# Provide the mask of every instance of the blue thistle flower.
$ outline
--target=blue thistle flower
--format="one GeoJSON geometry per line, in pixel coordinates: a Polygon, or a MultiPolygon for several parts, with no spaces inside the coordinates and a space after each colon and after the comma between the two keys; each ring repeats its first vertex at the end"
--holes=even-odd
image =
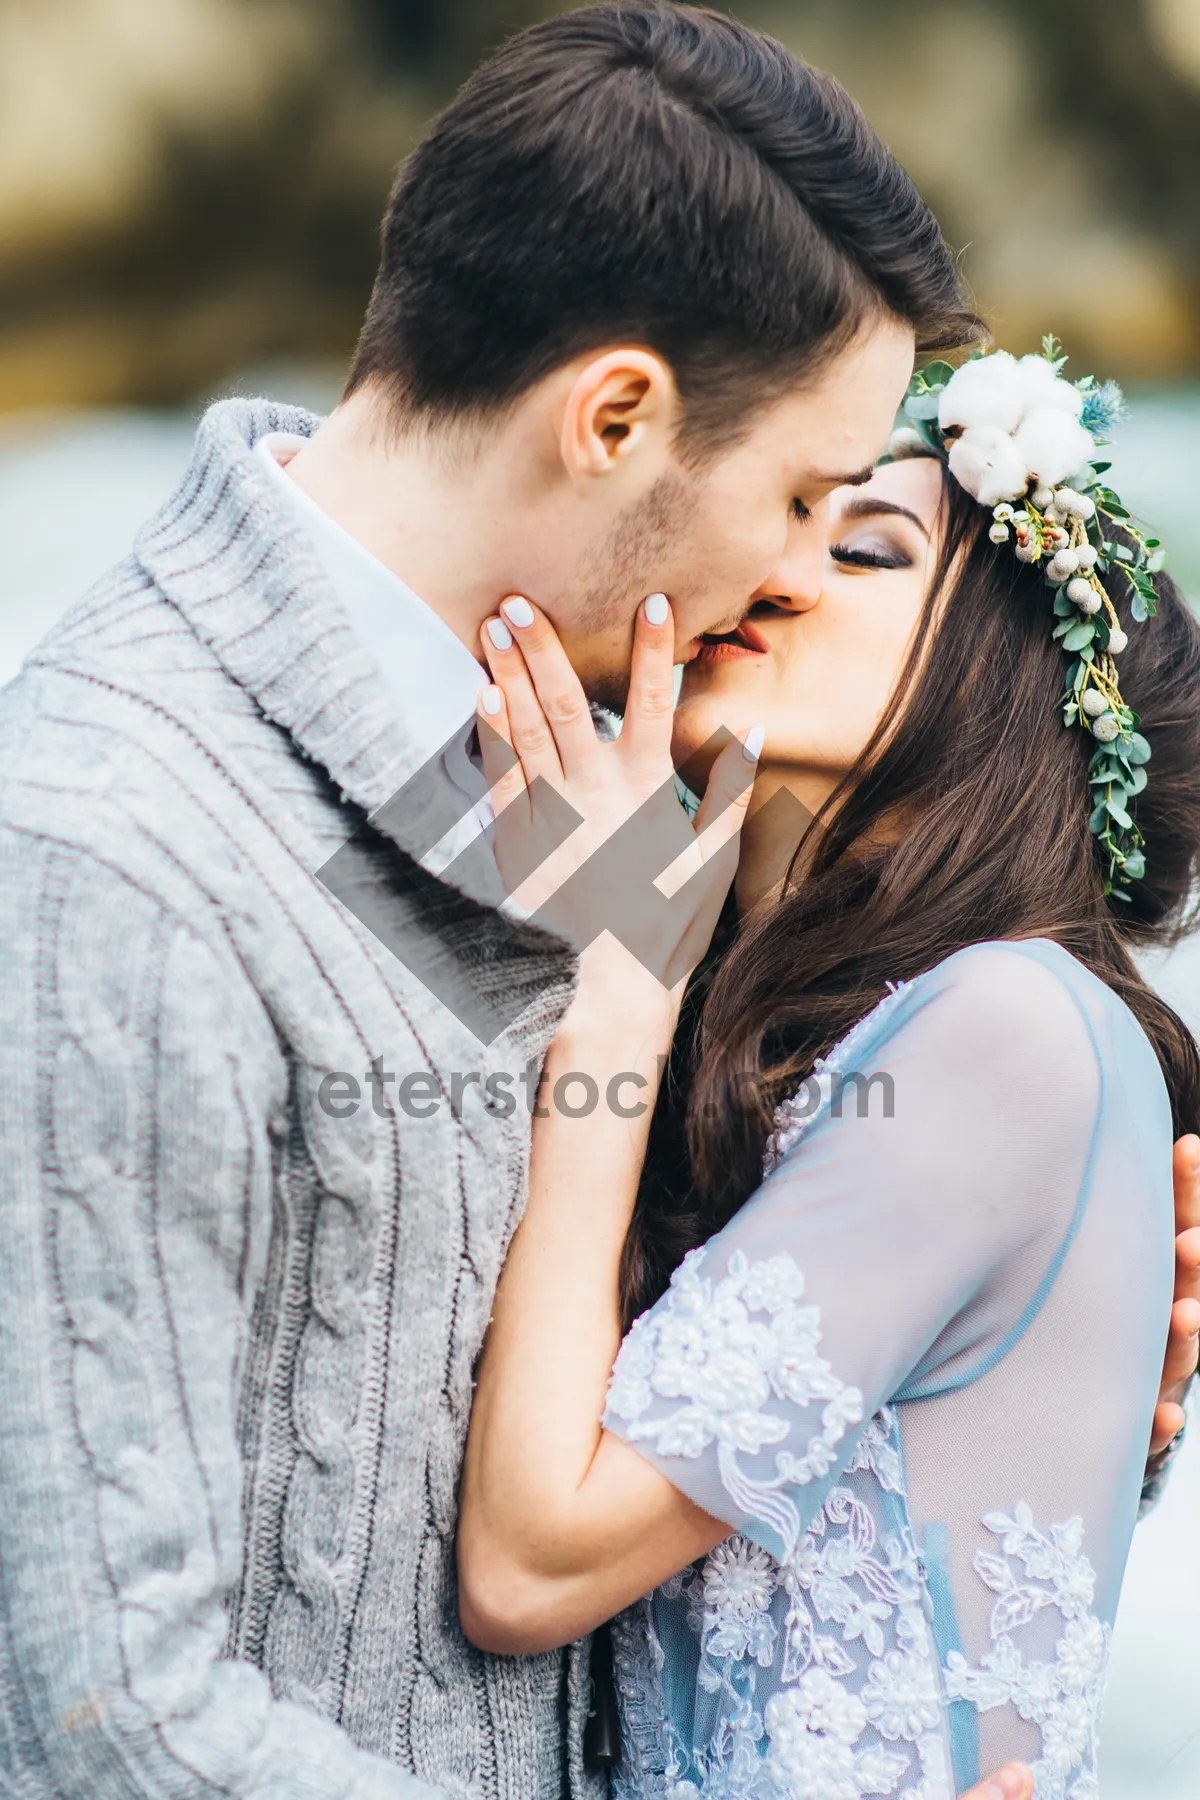
{"type": "Polygon", "coordinates": [[[1097,439],[1107,440],[1126,415],[1127,411],[1123,390],[1114,380],[1084,389],[1081,422],[1097,439]]]}

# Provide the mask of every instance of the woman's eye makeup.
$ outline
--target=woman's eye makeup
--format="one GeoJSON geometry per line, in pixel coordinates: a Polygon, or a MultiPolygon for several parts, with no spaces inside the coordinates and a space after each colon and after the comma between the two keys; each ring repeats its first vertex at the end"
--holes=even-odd
{"type": "Polygon", "coordinates": [[[913,557],[895,541],[874,535],[849,542],[838,542],[831,546],[829,554],[839,565],[878,570],[895,570],[913,567],[913,557]]]}

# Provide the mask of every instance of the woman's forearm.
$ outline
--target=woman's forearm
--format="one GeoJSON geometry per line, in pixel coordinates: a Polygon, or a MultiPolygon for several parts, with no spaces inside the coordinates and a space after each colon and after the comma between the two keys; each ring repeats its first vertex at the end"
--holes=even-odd
{"type": "Polygon", "coordinates": [[[490,1649],[530,1650],[575,1637],[720,1540],[728,1530],[701,1513],[635,1452],[600,1428],[608,1377],[620,1342],[619,1269],[645,1151],[649,1119],[675,1016],[667,1003],[638,1010],[645,1029],[632,1028],[619,989],[598,981],[580,996],[548,1056],[544,1088],[549,1096],[567,1073],[584,1073],[596,1083],[600,1101],[587,1118],[570,1118],[552,1104],[534,1126],[528,1205],[500,1281],[477,1385],[464,1477],[459,1543],[460,1603],[467,1632],[490,1649]],[[636,1118],[622,1117],[605,1102],[614,1076],[636,1074],[618,1090],[622,1108],[645,1104],[636,1118]]]}

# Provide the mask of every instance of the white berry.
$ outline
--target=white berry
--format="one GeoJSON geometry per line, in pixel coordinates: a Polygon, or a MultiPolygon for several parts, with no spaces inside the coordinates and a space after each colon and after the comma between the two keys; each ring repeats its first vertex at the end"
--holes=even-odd
{"type": "Polygon", "coordinates": [[[1114,655],[1120,654],[1127,648],[1128,642],[1127,634],[1121,628],[1115,628],[1110,631],[1108,650],[1114,655]]]}
{"type": "Polygon", "coordinates": [[[1097,718],[1108,710],[1108,703],[1104,696],[1098,689],[1088,688],[1083,693],[1081,703],[1083,711],[1091,718],[1097,718]]]}
{"type": "Polygon", "coordinates": [[[1077,553],[1068,549],[1061,549],[1054,555],[1047,569],[1048,578],[1057,585],[1067,581],[1070,576],[1074,575],[1078,567],[1077,553]]]}
{"type": "Polygon", "coordinates": [[[1092,729],[1094,737],[1102,743],[1112,742],[1119,735],[1120,727],[1116,717],[1110,713],[1106,713],[1095,720],[1092,729]]]}

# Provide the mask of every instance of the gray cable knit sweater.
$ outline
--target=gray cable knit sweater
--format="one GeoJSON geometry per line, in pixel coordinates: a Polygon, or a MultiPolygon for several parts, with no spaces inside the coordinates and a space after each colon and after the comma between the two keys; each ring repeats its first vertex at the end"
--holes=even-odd
{"type": "Polygon", "coordinates": [[[575,963],[562,942],[504,921],[477,892],[426,876],[415,864],[429,825],[394,806],[374,828],[363,823],[412,774],[417,754],[298,528],[249,450],[267,430],[312,431],[310,416],[265,402],[226,402],[208,412],[182,489],[140,533],[133,555],[71,611],[0,698],[0,1261],[0,1792],[26,1798],[412,1800],[430,1793],[521,1800],[602,1793],[577,1755],[586,1686],[582,1655],[492,1659],[467,1646],[457,1624],[454,1559],[456,1487],[477,1357],[500,1264],[525,1196],[528,1120],[442,1106],[420,1121],[385,1102],[339,1119],[319,1103],[322,1077],[382,1061],[391,1072],[519,1069],[543,1054],[569,994],[575,963]],[[354,833],[373,921],[426,946],[479,996],[527,997],[526,1011],[487,1051],[312,873],[354,833]]]}

